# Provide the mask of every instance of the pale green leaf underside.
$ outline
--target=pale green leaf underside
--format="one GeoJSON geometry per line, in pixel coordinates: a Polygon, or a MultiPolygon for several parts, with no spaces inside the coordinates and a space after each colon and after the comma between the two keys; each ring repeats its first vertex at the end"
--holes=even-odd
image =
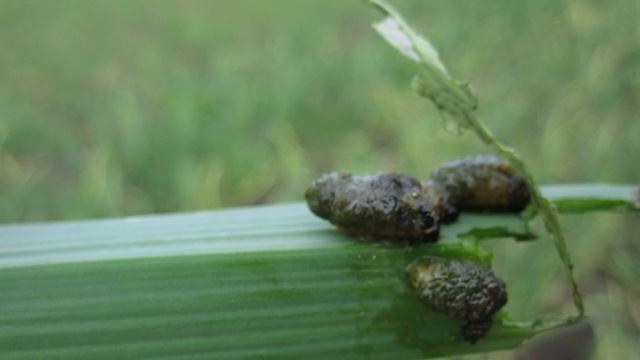
{"type": "Polygon", "coordinates": [[[420,74],[414,78],[412,85],[419,95],[429,98],[438,108],[445,129],[458,134],[469,126],[460,108],[474,109],[477,105],[477,98],[469,86],[452,78],[448,72],[437,51],[427,38],[417,33],[406,21],[395,8],[384,0],[369,0],[370,3],[385,15],[383,19],[373,24],[373,28],[393,47],[406,57],[419,64],[420,74]]]}
{"type": "MultiPolygon", "coordinates": [[[[45,224],[15,225],[0,227],[0,268],[62,263],[208,254],[231,254],[261,251],[300,251],[310,249],[342,249],[346,246],[354,246],[354,240],[340,234],[327,222],[312,215],[304,203],[285,204],[181,214],[146,216],[104,220],[45,224]]],[[[510,214],[495,215],[479,214],[464,214],[457,223],[443,227],[442,236],[446,238],[469,237],[475,232],[492,231],[497,235],[492,237],[526,236],[529,231],[518,215],[510,214]]],[[[377,246],[373,243],[362,243],[357,245],[377,246]]]]}
{"type": "Polygon", "coordinates": [[[587,184],[564,184],[560,185],[550,185],[542,187],[543,195],[553,201],[561,212],[578,212],[576,213],[604,210],[611,211],[615,210],[620,211],[640,211],[640,186],[636,185],[587,184]]]}
{"type": "MultiPolygon", "coordinates": [[[[214,358],[419,358],[512,348],[542,329],[497,323],[489,337],[472,346],[460,340],[460,322],[432,312],[420,303],[406,281],[404,267],[419,255],[430,254],[448,257],[464,257],[485,263],[490,259],[472,246],[444,240],[437,244],[410,247],[358,242],[336,233],[329,225],[311,215],[302,203],[185,214],[145,216],[124,219],[0,226],[0,355],[11,359],[56,358],[140,358],[145,357],[214,358]]],[[[515,215],[470,215],[464,215],[458,223],[442,229],[447,238],[520,235],[529,233],[525,224],[515,215]]],[[[596,201],[625,200],[628,193],[613,191],[599,200],[587,186],[567,197],[574,188],[556,190],[564,200],[591,197],[589,210],[596,201]]]]}
{"type": "Polygon", "coordinates": [[[427,62],[446,75],[447,71],[439,57],[438,53],[428,40],[416,34],[412,30],[397,19],[393,17],[389,16],[380,21],[373,24],[373,28],[390,44],[405,56],[417,63],[423,62],[427,62]]]}

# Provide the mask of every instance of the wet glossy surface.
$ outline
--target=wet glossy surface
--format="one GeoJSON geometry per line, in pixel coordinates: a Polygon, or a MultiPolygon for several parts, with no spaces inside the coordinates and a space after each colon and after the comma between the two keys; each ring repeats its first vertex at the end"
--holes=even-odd
{"type": "Polygon", "coordinates": [[[352,175],[345,172],[334,172],[323,175],[311,184],[305,195],[310,210],[320,217],[328,220],[346,233],[353,236],[398,241],[431,241],[437,239],[441,217],[445,217],[446,201],[435,187],[424,186],[416,179],[408,176],[397,174],[352,175]]]}
{"type": "Polygon", "coordinates": [[[463,211],[497,211],[518,212],[524,209],[530,201],[530,197],[526,184],[522,178],[515,173],[511,165],[504,159],[491,155],[473,156],[443,164],[432,172],[432,180],[444,186],[451,196],[452,204],[463,211]]]}
{"type": "Polygon", "coordinates": [[[443,313],[466,322],[462,332],[466,340],[472,343],[485,336],[491,326],[493,315],[507,303],[507,294],[505,282],[494,275],[490,269],[474,262],[457,259],[451,260],[430,256],[426,256],[416,260],[407,268],[409,277],[421,300],[432,309],[443,313]]]}

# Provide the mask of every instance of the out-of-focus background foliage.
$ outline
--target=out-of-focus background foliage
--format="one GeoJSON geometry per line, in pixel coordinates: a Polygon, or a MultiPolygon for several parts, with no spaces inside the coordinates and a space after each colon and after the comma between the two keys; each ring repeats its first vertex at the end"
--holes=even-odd
{"type": "MultiPolygon", "coordinates": [[[[59,220],[214,208],[301,199],[306,185],[322,172],[340,168],[355,172],[400,171],[424,177],[441,162],[487,150],[470,134],[457,138],[441,129],[435,109],[412,93],[408,83],[415,68],[376,36],[369,24],[378,15],[358,1],[310,0],[127,1],[123,0],[4,1],[0,1],[0,223],[59,220]]],[[[455,76],[471,81],[481,98],[480,113],[501,138],[518,148],[541,182],[640,182],[640,4],[635,0],[594,1],[527,1],[405,0],[395,2],[415,26],[428,34],[455,76]]],[[[632,216],[597,214],[564,217],[594,330],[595,355],[600,358],[637,358],[640,353],[640,221],[632,216]]],[[[550,241],[544,238],[534,244],[494,244],[497,271],[509,281],[511,314],[523,319],[570,311],[570,296],[550,241]]]]}

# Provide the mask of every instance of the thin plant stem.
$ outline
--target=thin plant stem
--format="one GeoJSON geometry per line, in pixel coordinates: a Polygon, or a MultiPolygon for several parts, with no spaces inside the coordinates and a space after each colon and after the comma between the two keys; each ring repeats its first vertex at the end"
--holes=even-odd
{"type": "Polygon", "coordinates": [[[585,315],[583,300],[573,274],[573,265],[556,208],[548,199],[544,197],[523,160],[517,154],[514,149],[507,146],[497,139],[475,112],[477,105],[477,98],[471,89],[466,83],[458,81],[449,74],[439,57],[436,50],[426,38],[421,36],[411,28],[397,10],[384,0],[368,0],[371,4],[387,16],[385,20],[374,24],[374,28],[393,46],[404,55],[420,65],[420,72],[413,82],[414,89],[418,94],[431,100],[436,106],[445,120],[445,125],[453,125],[457,129],[471,128],[484,143],[494,148],[512,164],[520,175],[524,178],[536,209],[540,213],[547,230],[553,238],[556,250],[563,264],[564,269],[572,288],[573,298],[574,303],[580,317],[585,315]]]}
{"type": "Polygon", "coordinates": [[[519,174],[524,178],[535,205],[539,211],[547,230],[553,238],[556,250],[563,263],[564,270],[570,282],[572,289],[573,301],[580,317],[584,317],[585,313],[583,300],[573,273],[573,263],[567,245],[566,239],[560,223],[557,209],[548,199],[544,197],[524,162],[517,154],[513,148],[507,146],[496,138],[475,112],[471,111],[465,111],[464,114],[468,124],[485,144],[493,147],[503,156],[509,160],[519,174]]]}

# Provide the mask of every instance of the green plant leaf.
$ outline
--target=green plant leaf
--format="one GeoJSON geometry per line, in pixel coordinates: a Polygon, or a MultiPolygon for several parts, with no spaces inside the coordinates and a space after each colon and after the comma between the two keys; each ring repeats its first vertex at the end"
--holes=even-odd
{"type": "Polygon", "coordinates": [[[613,211],[640,211],[640,187],[636,185],[589,184],[564,184],[560,185],[555,185],[543,186],[542,189],[544,196],[553,201],[560,212],[570,213],[571,212],[578,213],[602,210],[613,211]]]}
{"type": "MultiPolygon", "coordinates": [[[[555,327],[560,323],[513,323],[502,313],[488,337],[473,345],[463,342],[459,334],[461,322],[433,312],[420,303],[405,277],[404,267],[417,257],[427,254],[452,258],[464,258],[490,265],[491,256],[472,244],[456,242],[454,238],[508,236],[527,230],[520,216],[508,214],[464,214],[458,223],[442,228],[448,239],[437,243],[413,246],[356,241],[336,233],[327,223],[313,216],[302,203],[192,213],[145,216],[118,219],[0,226],[0,353],[8,359],[59,358],[140,358],[144,357],[237,358],[411,358],[444,356],[512,348],[539,332],[555,327]]],[[[576,192],[574,199],[586,193],[576,192]]]]}

